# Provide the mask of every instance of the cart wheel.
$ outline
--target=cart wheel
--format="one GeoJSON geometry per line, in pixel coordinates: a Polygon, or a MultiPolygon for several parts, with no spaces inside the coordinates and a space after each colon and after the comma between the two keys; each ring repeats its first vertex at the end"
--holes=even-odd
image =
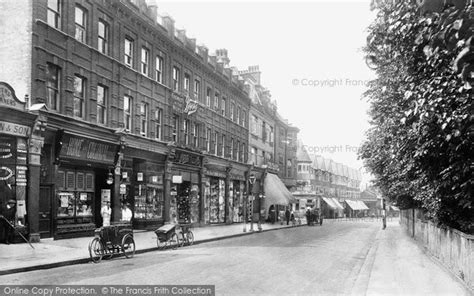
{"type": "Polygon", "coordinates": [[[135,243],[133,237],[129,234],[128,234],[124,236],[122,240],[122,251],[123,251],[126,258],[131,258],[134,256],[135,250],[135,243]]]}
{"type": "Polygon", "coordinates": [[[157,246],[159,250],[162,250],[166,248],[166,241],[158,239],[160,238],[158,236],[157,239],[157,246]]]}
{"type": "Polygon", "coordinates": [[[186,234],[186,236],[187,242],[189,246],[193,245],[194,241],[194,236],[192,231],[188,231],[186,234]]]}
{"type": "Polygon", "coordinates": [[[171,235],[170,241],[170,245],[172,249],[176,250],[178,248],[179,244],[179,239],[177,234],[175,233],[171,235]]]}
{"type": "Polygon", "coordinates": [[[100,238],[96,237],[90,242],[90,243],[88,247],[90,256],[92,261],[95,263],[99,263],[101,260],[104,254],[104,248],[100,238]]]}

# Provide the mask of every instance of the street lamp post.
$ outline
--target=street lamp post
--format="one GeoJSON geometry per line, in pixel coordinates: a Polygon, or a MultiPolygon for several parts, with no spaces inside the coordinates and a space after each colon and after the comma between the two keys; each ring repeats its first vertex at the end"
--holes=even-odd
{"type": "Polygon", "coordinates": [[[253,226],[253,208],[254,198],[252,192],[253,188],[253,184],[255,183],[256,178],[255,174],[251,173],[249,177],[249,189],[248,196],[251,202],[250,213],[251,222],[250,227],[250,231],[254,231],[253,226]]]}

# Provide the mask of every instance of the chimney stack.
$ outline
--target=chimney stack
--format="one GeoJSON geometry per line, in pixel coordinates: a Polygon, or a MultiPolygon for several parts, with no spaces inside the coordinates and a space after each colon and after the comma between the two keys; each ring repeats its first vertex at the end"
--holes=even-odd
{"type": "Polygon", "coordinates": [[[173,37],[174,35],[175,27],[175,23],[174,19],[171,16],[167,15],[163,15],[162,18],[163,25],[166,29],[168,32],[169,36],[173,37]]]}
{"type": "Polygon", "coordinates": [[[219,49],[215,51],[217,52],[216,53],[217,59],[218,62],[223,64],[224,68],[226,68],[229,66],[230,60],[228,57],[228,53],[227,49],[219,49]]]}

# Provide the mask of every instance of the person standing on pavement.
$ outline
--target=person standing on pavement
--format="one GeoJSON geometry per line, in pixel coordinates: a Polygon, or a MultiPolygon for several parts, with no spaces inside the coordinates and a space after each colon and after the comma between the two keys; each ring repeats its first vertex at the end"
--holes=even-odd
{"type": "Polygon", "coordinates": [[[310,226],[311,224],[311,212],[309,207],[308,206],[306,213],[307,225],[310,226]]]}
{"type": "Polygon", "coordinates": [[[291,214],[289,208],[287,208],[285,214],[286,221],[286,225],[289,225],[290,217],[291,214]]]}
{"type": "Polygon", "coordinates": [[[16,207],[16,201],[12,199],[11,199],[9,200],[8,200],[7,204],[3,212],[3,218],[1,222],[3,224],[4,230],[4,242],[9,245],[11,241],[12,241],[14,229],[13,230],[12,224],[13,226],[15,221],[16,207]]]}
{"type": "Polygon", "coordinates": [[[110,202],[106,201],[102,207],[100,212],[103,219],[103,226],[110,226],[110,222],[111,212],[112,211],[110,207],[110,202]]]}
{"type": "MultiPolygon", "coordinates": [[[[10,220],[4,216],[6,216],[8,201],[12,200],[14,196],[13,195],[13,190],[11,186],[12,178],[9,179],[0,181],[0,215],[8,220],[10,220]]],[[[10,233],[11,227],[3,218],[0,218],[0,242],[7,242],[7,238],[6,236],[10,233]]]]}

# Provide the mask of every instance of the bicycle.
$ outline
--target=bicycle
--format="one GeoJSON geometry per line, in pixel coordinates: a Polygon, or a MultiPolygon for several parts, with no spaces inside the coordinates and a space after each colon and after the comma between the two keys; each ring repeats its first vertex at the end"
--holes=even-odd
{"type": "Polygon", "coordinates": [[[179,233],[180,231],[181,238],[179,238],[180,243],[179,244],[181,247],[185,245],[189,245],[189,246],[193,245],[194,241],[194,235],[192,231],[191,230],[192,227],[191,224],[178,224],[179,228],[179,233]]]}
{"type": "Polygon", "coordinates": [[[180,244],[178,235],[176,232],[176,225],[170,224],[166,224],[155,230],[155,233],[157,237],[157,245],[158,249],[162,250],[166,248],[166,247],[170,247],[173,249],[177,249],[180,244]]]}

